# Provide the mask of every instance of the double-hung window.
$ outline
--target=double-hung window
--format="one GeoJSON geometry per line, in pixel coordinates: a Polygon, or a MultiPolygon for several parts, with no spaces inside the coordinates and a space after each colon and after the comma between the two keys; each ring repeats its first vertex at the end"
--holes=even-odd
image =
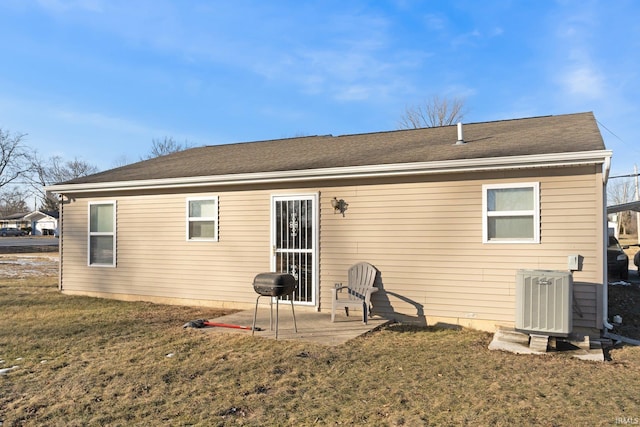
{"type": "Polygon", "coordinates": [[[192,241],[218,241],[218,197],[208,197],[204,198],[187,198],[187,240],[192,241]]]}
{"type": "Polygon", "coordinates": [[[88,260],[88,264],[92,266],[105,266],[114,267],[116,264],[116,205],[115,201],[107,201],[103,202],[89,202],[89,225],[88,260]]]}
{"type": "Polygon", "coordinates": [[[539,183],[534,183],[523,183],[483,185],[483,243],[540,243],[540,224],[539,183]]]}

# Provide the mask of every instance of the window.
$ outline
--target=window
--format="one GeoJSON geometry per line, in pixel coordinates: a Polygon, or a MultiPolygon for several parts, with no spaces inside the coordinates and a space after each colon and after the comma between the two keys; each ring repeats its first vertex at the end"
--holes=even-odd
{"type": "Polygon", "coordinates": [[[187,240],[194,241],[218,241],[218,197],[212,197],[210,198],[189,198],[187,201],[187,240]]]}
{"type": "Polygon", "coordinates": [[[88,254],[88,264],[92,266],[116,266],[116,261],[115,257],[116,251],[116,215],[115,202],[93,202],[89,204],[89,231],[88,254]]]}
{"type": "Polygon", "coordinates": [[[483,243],[540,243],[539,189],[539,183],[518,183],[514,184],[483,185],[483,243]]]}

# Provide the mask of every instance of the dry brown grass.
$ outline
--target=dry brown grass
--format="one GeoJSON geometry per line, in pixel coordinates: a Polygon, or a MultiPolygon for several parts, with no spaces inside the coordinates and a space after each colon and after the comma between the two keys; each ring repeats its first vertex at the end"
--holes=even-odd
{"type": "Polygon", "coordinates": [[[0,376],[0,425],[5,426],[156,425],[439,425],[612,425],[617,421],[640,419],[637,386],[640,381],[640,348],[625,347],[611,350],[612,361],[603,363],[587,362],[559,356],[521,356],[487,350],[491,335],[469,330],[442,330],[395,325],[335,348],[305,343],[268,340],[244,334],[206,334],[202,330],[181,328],[185,321],[197,318],[213,318],[222,312],[195,308],[124,302],[60,295],[52,275],[8,279],[0,279],[0,368],[16,365],[17,369],[0,376]]]}

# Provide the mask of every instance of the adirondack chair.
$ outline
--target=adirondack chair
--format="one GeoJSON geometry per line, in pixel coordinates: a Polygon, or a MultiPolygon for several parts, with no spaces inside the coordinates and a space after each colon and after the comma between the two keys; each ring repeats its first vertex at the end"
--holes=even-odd
{"type": "Polygon", "coordinates": [[[349,307],[362,308],[363,312],[363,323],[367,325],[370,314],[371,301],[370,303],[371,294],[379,290],[374,284],[377,272],[376,268],[370,264],[365,262],[360,262],[349,268],[348,275],[348,285],[344,286],[340,283],[336,284],[334,289],[332,289],[332,308],[331,321],[334,322],[336,310],[343,307],[347,316],[349,316],[349,307]]]}

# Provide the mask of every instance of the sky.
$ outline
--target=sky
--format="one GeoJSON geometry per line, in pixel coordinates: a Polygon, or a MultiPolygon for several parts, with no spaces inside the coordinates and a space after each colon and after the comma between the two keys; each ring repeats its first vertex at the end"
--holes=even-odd
{"type": "Polygon", "coordinates": [[[25,145],[41,156],[83,160],[104,170],[139,160],[150,151],[153,140],[168,138],[195,146],[275,139],[306,135],[337,135],[395,130],[406,108],[420,105],[435,96],[464,99],[466,123],[593,111],[608,149],[614,150],[611,175],[630,174],[640,161],[640,146],[636,129],[640,122],[640,2],[633,0],[465,0],[325,1],[109,0],[0,0],[0,128],[13,134],[25,134],[25,145]]]}

